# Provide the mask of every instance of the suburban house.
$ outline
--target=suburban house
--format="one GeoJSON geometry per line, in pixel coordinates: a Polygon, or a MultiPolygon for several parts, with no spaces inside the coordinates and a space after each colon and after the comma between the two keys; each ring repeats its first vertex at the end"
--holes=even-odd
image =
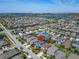
{"type": "Polygon", "coordinates": [[[48,39],[49,39],[53,36],[50,34],[46,33],[42,33],[42,35],[48,39]]]}
{"type": "Polygon", "coordinates": [[[64,43],[65,48],[70,48],[72,43],[72,41],[70,40],[66,40],[64,43]]]}
{"type": "Polygon", "coordinates": [[[3,37],[5,36],[1,35],[0,36],[0,48],[4,47],[8,45],[10,44],[5,40],[4,39],[3,37]]]}
{"type": "Polygon", "coordinates": [[[75,39],[72,43],[72,46],[76,48],[79,48],[79,39],[78,41],[76,40],[75,39]]]}
{"type": "Polygon", "coordinates": [[[39,42],[41,41],[38,41],[34,43],[35,46],[40,47],[44,44],[46,43],[43,41],[39,42]]]}
{"type": "Polygon", "coordinates": [[[78,55],[71,53],[70,53],[68,57],[68,59],[79,59],[79,55],[78,55]]]}
{"type": "Polygon", "coordinates": [[[66,54],[63,52],[58,50],[55,54],[56,58],[57,59],[66,59],[66,54]]]}
{"type": "Polygon", "coordinates": [[[45,43],[41,45],[41,49],[44,53],[45,52],[48,50],[49,47],[50,49],[51,45],[50,43],[46,43],[45,41],[45,43]]]}
{"type": "Polygon", "coordinates": [[[33,36],[29,34],[26,34],[22,36],[23,39],[29,43],[32,44],[37,41],[37,37],[33,36]]]}
{"type": "Polygon", "coordinates": [[[48,56],[55,55],[55,54],[58,50],[58,48],[56,46],[52,45],[52,46],[48,48],[47,53],[48,56]]]}
{"type": "Polygon", "coordinates": [[[62,37],[57,37],[56,40],[58,44],[64,43],[65,41],[66,40],[62,37]]]}
{"type": "Polygon", "coordinates": [[[10,59],[20,54],[21,53],[17,50],[15,49],[11,49],[13,50],[10,50],[0,55],[0,59],[10,59]]]}

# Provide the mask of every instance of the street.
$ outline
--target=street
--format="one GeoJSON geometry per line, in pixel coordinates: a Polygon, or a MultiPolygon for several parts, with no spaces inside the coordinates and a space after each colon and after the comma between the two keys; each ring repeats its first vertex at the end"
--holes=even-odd
{"type": "Polygon", "coordinates": [[[31,55],[33,59],[40,59],[37,55],[27,48],[21,44],[22,43],[18,41],[15,36],[12,35],[9,31],[10,30],[7,30],[0,22],[1,27],[4,29],[5,33],[11,37],[11,38],[15,43],[15,47],[19,47],[18,48],[22,47],[24,51],[29,53],[30,57],[31,55]]]}

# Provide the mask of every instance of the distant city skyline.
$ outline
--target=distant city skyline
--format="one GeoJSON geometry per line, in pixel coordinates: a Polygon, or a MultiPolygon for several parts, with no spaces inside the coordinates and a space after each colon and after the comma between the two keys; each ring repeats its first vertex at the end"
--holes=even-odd
{"type": "Polygon", "coordinates": [[[79,13],[79,0],[0,0],[0,13],[79,13]]]}

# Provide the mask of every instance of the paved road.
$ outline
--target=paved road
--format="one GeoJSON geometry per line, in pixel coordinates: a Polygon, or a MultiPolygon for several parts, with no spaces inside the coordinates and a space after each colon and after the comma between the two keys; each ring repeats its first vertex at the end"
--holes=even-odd
{"type": "Polygon", "coordinates": [[[0,24],[5,31],[5,33],[9,35],[16,44],[14,45],[19,48],[22,47],[23,49],[24,50],[29,53],[29,55],[33,57],[33,59],[40,59],[37,55],[27,48],[21,44],[22,43],[18,41],[15,36],[12,35],[9,31],[10,30],[7,30],[0,22],[0,24]]]}
{"type": "MultiPolygon", "coordinates": [[[[0,34],[5,33],[5,31],[0,31],[0,34]]],[[[9,30],[9,32],[13,31],[14,30],[9,30]]]]}

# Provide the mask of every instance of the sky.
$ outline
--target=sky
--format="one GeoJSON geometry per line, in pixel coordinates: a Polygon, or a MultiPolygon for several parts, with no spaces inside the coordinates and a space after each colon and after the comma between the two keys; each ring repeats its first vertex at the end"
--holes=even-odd
{"type": "Polygon", "coordinates": [[[0,13],[79,13],[79,0],[0,0],[0,13]]]}

